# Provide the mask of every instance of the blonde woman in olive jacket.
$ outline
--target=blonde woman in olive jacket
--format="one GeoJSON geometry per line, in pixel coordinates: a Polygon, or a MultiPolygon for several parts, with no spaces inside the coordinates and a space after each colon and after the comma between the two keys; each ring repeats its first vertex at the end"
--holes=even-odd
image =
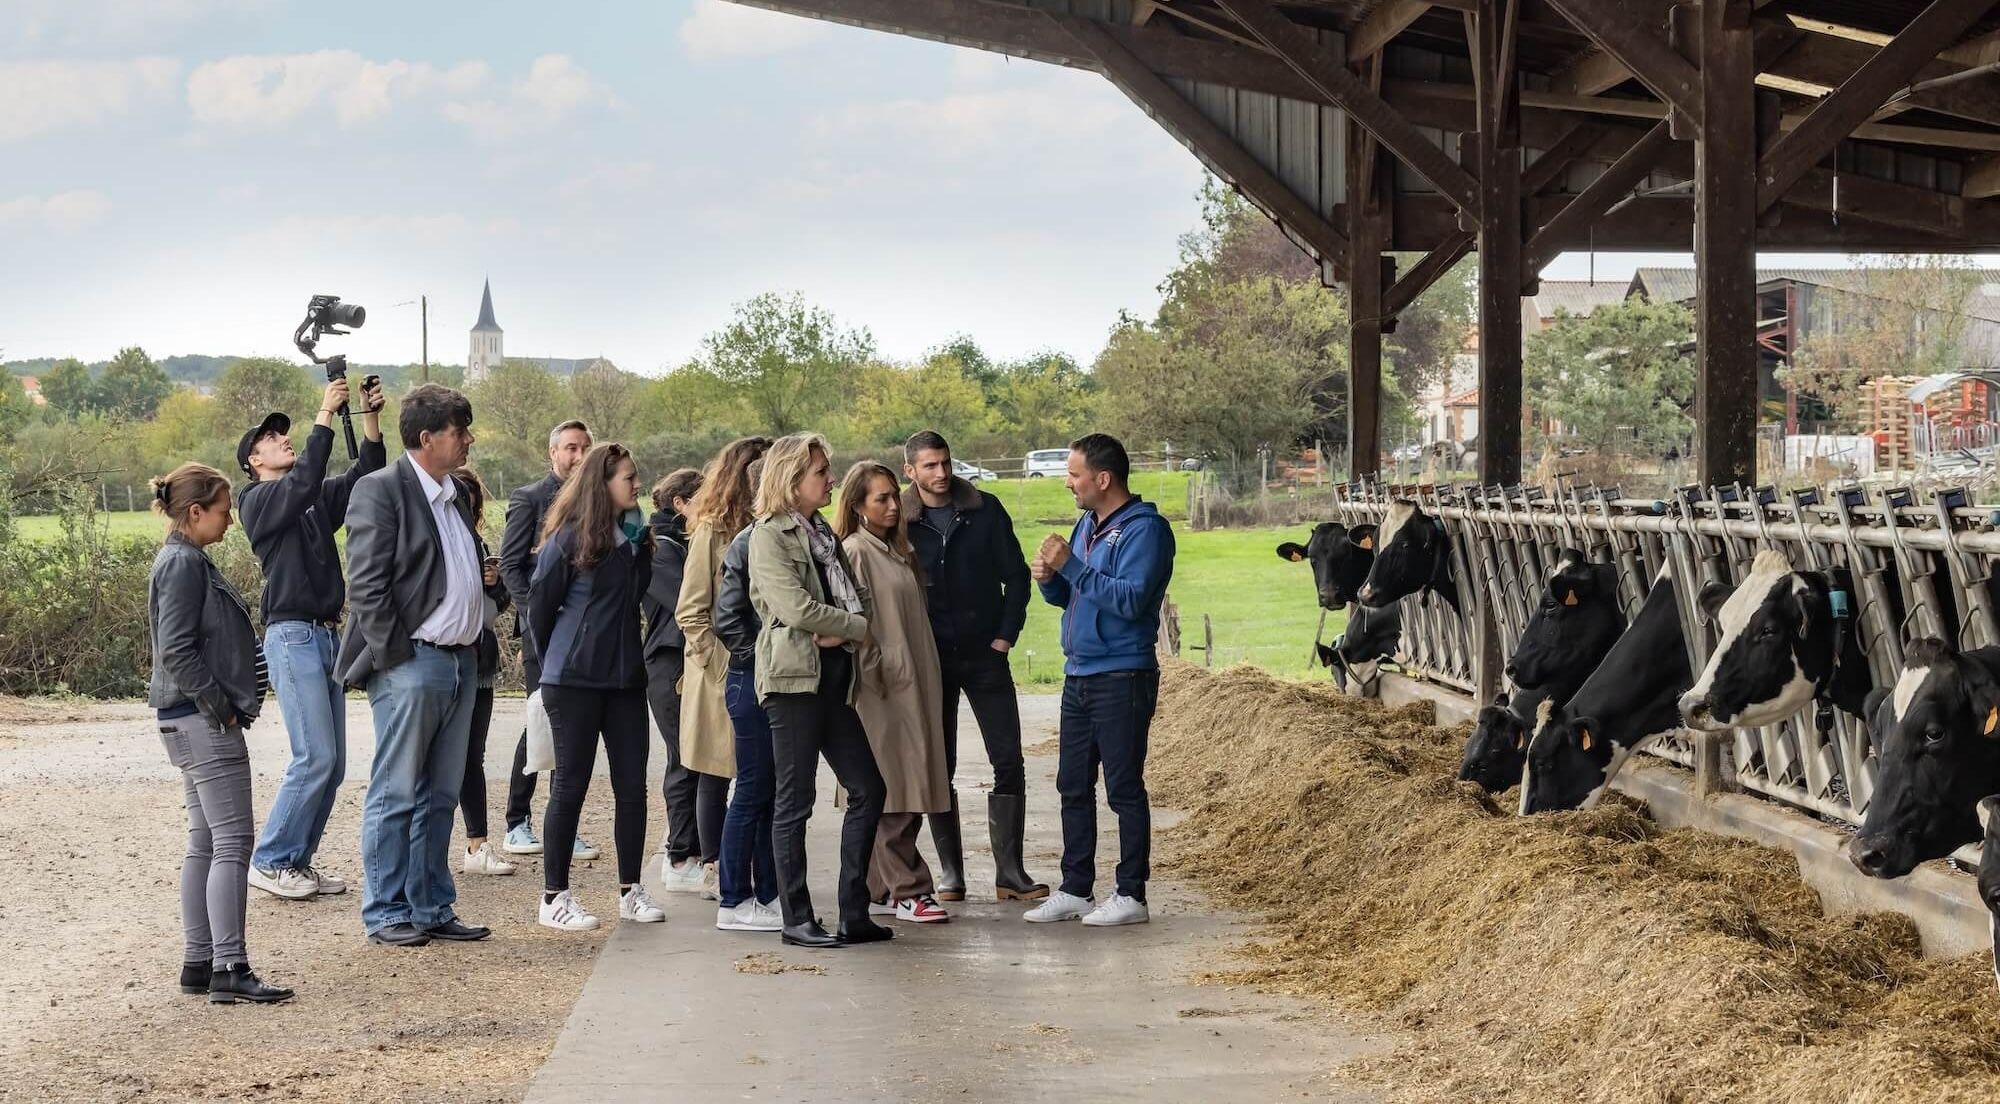
{"type": "Polygon", "coordinates": [[[830,450],[818,434],[801,434],[779,439],[764,457],[748,554],[750,600],[764,626],[756,645],[756,689],[770,721],[775,761],[774,846],[785,944],[816,948],[888,940],[892,933],[869,919],[868,864],[885,798],[885,785],[854,706],[856,683],[855,647],[867,636],[869,602],[833,532],[818,512],[831,501],[830,450]],[[814,777],[823,754],[847,796],[840,846],[839,935],[828,934],[815,917],[807,888],[805,833],[814,800],[814,777]]]}

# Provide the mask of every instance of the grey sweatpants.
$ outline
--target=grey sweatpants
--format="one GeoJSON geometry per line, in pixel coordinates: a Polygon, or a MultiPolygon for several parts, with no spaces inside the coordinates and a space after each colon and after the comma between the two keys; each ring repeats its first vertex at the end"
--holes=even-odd
{"type": "Polygon", "coordinates": [[[188,825],[188,845],[180,883],[181,909],[186,947],[183,962],[209,961],[214,969],[246,963],[245,928],[248,862],[256,837],[251,801],[251,772],[244,735],[239,727],[222,728],[200,714],[157,723],[170,762],[181,771],[188,825]]]}

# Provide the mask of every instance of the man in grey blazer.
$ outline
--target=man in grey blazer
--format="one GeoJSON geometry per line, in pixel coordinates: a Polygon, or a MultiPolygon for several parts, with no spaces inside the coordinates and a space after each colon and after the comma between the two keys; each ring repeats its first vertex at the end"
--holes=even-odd
{"type": "Polygon", "coordinates": [[[336,666],[343,684],[368,690],[377,741],[363,813],[364,890],[361,915],[371,942],[399,946],[484,939],[491,929],[464,924],[456,915],[450,848],[478,680],[476,645],[483,627],[482,567],[469,506],[448,474],[464,464],[473,437],[471,404],[458,391],[427,383],[403,398],[398,423],[406,453],[393,464],[358,481],[348,509],[349,623],[336,666]]]}

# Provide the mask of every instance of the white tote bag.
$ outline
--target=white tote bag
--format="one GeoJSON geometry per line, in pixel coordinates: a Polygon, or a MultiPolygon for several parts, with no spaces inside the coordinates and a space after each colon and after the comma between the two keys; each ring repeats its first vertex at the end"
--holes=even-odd
{"type": "Polygon", "coordinates": [[[530,774],[553,770],[555,763],[552,728],[542,700],[542,691],[538,688],[528,698],[526,704],[526,753],[524,770],[530,774]]]}

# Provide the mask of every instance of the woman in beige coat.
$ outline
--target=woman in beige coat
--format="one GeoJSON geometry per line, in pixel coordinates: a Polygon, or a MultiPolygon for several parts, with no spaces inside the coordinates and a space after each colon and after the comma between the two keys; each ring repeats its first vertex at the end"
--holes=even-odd
{"type": "Polygon", "coordinates": [[[900,486],[890,467],[865,461],[849,470],[841,489],[834,526],[863,589],[871,596],[868,633],[859,651],[861,685],[855,703],[887,789],[868,874],[873,907],[907,922],[934,923],[950,919],[934,899],[934,877],[915,846],[924,814],[947,812],[952,804],[944,740],[941,667],[925,604],[925,594],[901,517],[900,486]]]}
{"type": "Polygon", "coordinates": [[[697,775],[696,818],[701,861],[662,869],[661,884],[667,891],[700,892],[705,899],[717,899],[716,868],[731,779],[735,777],[734,732],[726,701],[728,651],[712,629],[724,551],[730,540],[751,522],[753,493],[747,468],[771,446],[769,437],[744,437],[727,444],[707,466],[698,492],[688,510],[689,535],[682,586],[674,616],[685,637],[685,665],[680,684],[680,764],[697,775]]]}

